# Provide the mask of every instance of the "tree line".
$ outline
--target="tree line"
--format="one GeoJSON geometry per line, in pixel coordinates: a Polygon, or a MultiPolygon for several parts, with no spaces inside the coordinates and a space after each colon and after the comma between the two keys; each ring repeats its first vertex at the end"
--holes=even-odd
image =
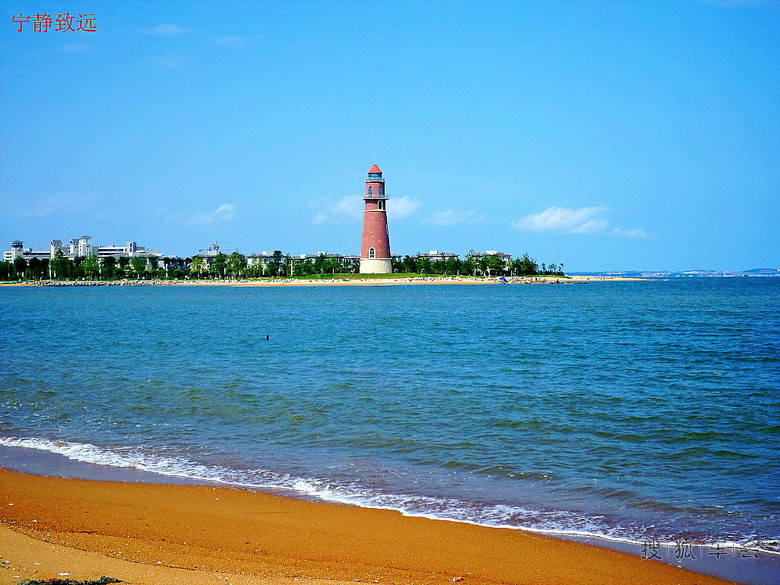
{"type": "MultiPolygon", "coordinates": [[[[207,260],[200,256],[185,259],[148,257],[99,257],[94,256],[69,258],[59,249],[53,259],[17,258],[12,262],[0,262],[0,281],[66,280],[177,279],[220,279],[282,277],[311,277],[359,273],[359,262],[351,260],[342,261],[338,258],[321,254],[314,258],[297,258],[275,251],[270,259],[250,266],[245,255],[236,251],[228,255],[220,252],[207,260]]],[[[491,256],[479,255],[471,251],[464,260],[454,257],[434,261],[425,256],[406,256],[392,260],[393,273],[451,276],[527,276],[548,275],[563,276],[563,264],[539,264],[526,253],[520,257],[506,261],[497,254],[491,256]]]]}
{"type": "Polygon", "coordinates": [[[445,259],[433,260],[425,256],[406,256],[402,259],[393,261],[393,272],[439,275],[460,275],[493,277],[498,276],[538,276],[542,275],[563,276],[563,264],[552,263],[548,265],[544,263],[540,265],[525,252],[521,257],[511,259],[507,261],[497,254],[489,255],[483,255],[470,251],[464,260],[456,257],[449,257],[445,259]]]}

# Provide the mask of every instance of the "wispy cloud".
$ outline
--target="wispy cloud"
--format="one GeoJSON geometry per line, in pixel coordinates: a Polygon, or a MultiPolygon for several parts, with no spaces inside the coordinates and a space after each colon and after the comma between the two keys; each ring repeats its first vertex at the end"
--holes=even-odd
{"type": "Polygon", "coordinates": [[[646,238],[650,237],[648,233],[642,228],[628,229],[620,227],[616,227],[612,229],[612,234],[616,236],[634,238],[646,238]]]}
{"type": "MultiPolygon", "coordinates": [[[[310,203],[308,206],[316,210],[312,222],[317,225],[326,224],[351,223],[358,223],[362,220],[364,209],[364,204],[360,195],[349,195],[338,199],[328,197],[320,198],[310,203]]],[[[405,218],[415,213],[421,205],[417,200],[406,196],[387,200],[387,212],[389,221],[405,218]]]]}
{"type": "Polygon", "coordinates": [[[602,216],[609,208],[594,206],[574,209],[552,206],[539,213],[528,215],[512,222],[512,227],[519,230],[540,232],[547,231],[557,231],[573,233],[590,233],[605,229],[610,223],[602,216]]]}
{"type": "Polygon", "coordinates": [[[147,29],[144,32],[151,35],[170,36],[175,36],[189,33],[192,30],[188,27],[183,27],[170,23],[160,24],[147,29]]]}
{"type": "Polygon", "coordinates": [[[594,218],[594,219],[583,222],[570,230],[570,233],[587,234],[599,232],[605,230],[609,225],[609,221],[602,218],[594,218]]]}
{"type": "Polygon", "coordinates": [[[455,209],[447,209],[445,210],[439,210],[435,211],[426,217],[423,221],[432,225],[447,226],[452,226],[469,221],[476,222],[485,218],[474,210],[467,210],[463,211],[455,209]]]}
{"type": "Polygon", "coordinates": [[[407,196],[402,197],[389,199],[387,203],[387,211],[388,219],[391,220],[404,218],[412,215],[420,208],[420,202],[407,196]]]}
{"type": "Polygon", "coordinates": [[[336,200],[327,197],[318,199],[309,205],[317,211],[312,221],[314,224],[351,223],[359,222],[362,216],[362,204],[360,195],[348,195],[336,200]]]}
{"type": "Polygon", "coordinates": [[[642,228],[635,228],[629,229],[618,226],[609,230],[610,222],[606,215],[610,211],[610,207],[592,206],[572,209],[555,206],[551,206],[542,212],[525,216],[511,223],[512,228],[522,231],[570,233],[571,234],[587,234],[608,233],[614,236],[633,238],[646,238],[651,236],[642,228]]]}
{"type": "Polygon", "coordinates": [[[211,213],[200,214],[192,216],[187,223],[190,224],[206,224],[227,221],[233,218],[235,214],[235,205],[227,203],[223,203],[211,213]]]}

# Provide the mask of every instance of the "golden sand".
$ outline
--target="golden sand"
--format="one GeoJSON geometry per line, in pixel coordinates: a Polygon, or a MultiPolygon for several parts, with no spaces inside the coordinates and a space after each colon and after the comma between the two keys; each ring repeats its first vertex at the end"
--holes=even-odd
{"type": "Polygon", "coordinates": [[[25,578],[51,578],[67,572],[70,578],[98,578],[104,574],[134,584],[294,583],[304,581],[315,583],[488,584],[714,584],[722,581],[624,553],[510,529],[490,528],[454,522],[406,517],[397,512],[291,499],[269,494],[227,488],[99,482],[43,477],[0,470],[0,564],[0,584],[17,583],[25,578]]]}

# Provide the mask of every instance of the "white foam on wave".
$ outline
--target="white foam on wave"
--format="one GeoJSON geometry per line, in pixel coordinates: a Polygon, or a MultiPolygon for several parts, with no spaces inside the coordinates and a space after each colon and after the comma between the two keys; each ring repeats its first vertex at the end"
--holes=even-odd
{"type": "MultiPolygon", "coordinates": [[[[482,526],[515,529],[536,533],[563,537],[592,538],[619,543],[641,546],[646,540],[638,539],[619,527],[607,527],[581,515],[563,511],[542,511],[502,504],[479,505],[453,499],[416,495],[402,495],[385,493],[355,484],[345,486],[319,479],[294,477],[265,470],[236,470],[214,465],[199,464],[182,457],[164,457],[135,448],[122,448],[108,449],[91,444],[33,438],[0,437],[0,446],[40,450],[60,455],[74,461],[105,466],[140,470],[160,475],[221,484],[249,489],[268,490],[288,490],[304,496],[330,502],[369,508],[398,511],[404,516],[453,521],[482,526]]],[[[747,546],[765,553],[780,555],[780,549],[752,546],[747,546]]],[[[710,545],[746,547],[745,543],[724,541],[710,545]]],[[[660,546],[674,546],[672,539],[660,546]]]]}

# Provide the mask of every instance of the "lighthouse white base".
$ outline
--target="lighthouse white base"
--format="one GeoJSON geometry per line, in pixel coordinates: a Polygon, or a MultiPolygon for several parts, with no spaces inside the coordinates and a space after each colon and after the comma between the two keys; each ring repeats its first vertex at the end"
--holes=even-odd
{"type": "Polygon", "coordinates": [[[387,274],[392,273],[392,266],[391,259],[367,258],[360,258],[360,274],[387,274]]]}

